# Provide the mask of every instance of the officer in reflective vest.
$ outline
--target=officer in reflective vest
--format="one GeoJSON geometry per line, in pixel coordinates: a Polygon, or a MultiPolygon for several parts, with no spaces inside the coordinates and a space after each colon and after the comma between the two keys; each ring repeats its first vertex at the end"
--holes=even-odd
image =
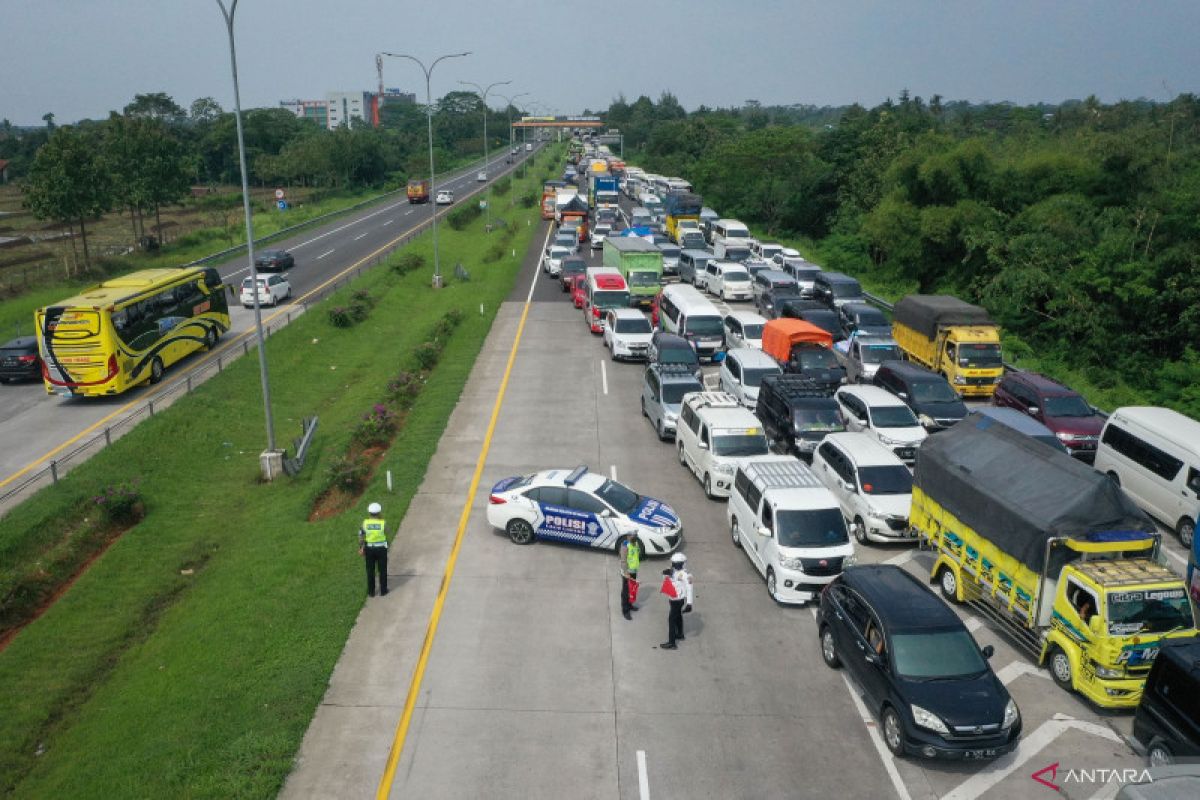
{"type": "Polygon", "coordinates": [[[359,531],[360,553],[364,558],[366,569],[368,595],[374,598],[377,573],[381,597],[388,593],[387,580],[387,559],[388,545],[386,537],[386,523],[381,516],[383,507],[378,503],[371,503],[368,508],[369,517],[363,521],[359,531]]]}
{"type": "Polygon", "coordinates": [[[631,620],[631,611],[637,609],[633,605],[630,598],[630,580],[636,580],[641,556],[641,546],[636,536],[629,533],[624,539],[618,553],[621,563],[622,578],[620,599],[623,617],[627,620],[631,620]]]}

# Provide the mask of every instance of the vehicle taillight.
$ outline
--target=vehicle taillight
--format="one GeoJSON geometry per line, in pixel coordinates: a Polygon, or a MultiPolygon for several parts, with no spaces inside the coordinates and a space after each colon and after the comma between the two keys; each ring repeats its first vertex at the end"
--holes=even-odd
{"type": "Polygon", "coordinates": [[[507,500],[504,498],[494,494],[489,495],[489,503],[495,505],[506,504],[507,500]]]}
{"type": "Polygon", "coordinates": [[[33,354],[29,354],[25,355],[18,356],[18,362],[22,364],[29,364],[33,363],[37,360],[37,356],[33,354]]]}
{"type": "Polygon", "coordinates": [[[108,361],[108,373],[106,380],[113,378],[118,374],[118,362],[115,354],[110,354],[108,361]]]}

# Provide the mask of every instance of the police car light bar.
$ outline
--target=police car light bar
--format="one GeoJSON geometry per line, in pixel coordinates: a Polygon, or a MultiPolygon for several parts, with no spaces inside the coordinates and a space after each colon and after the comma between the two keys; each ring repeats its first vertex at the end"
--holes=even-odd
{"type": "Polygon", "coordinates": [[[588,469],[587,465],[581,465],[567,475],[564,481],[564,485],[570,487],[576,484],[582,477],[588,473],[588,469]]]}

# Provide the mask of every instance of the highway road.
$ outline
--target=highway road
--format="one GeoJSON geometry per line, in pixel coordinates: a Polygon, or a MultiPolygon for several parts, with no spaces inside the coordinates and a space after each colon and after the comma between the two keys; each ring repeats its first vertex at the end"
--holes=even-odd
{"type": "MultiPolygon", "coordinates": [[[[283,797],[382,797],[668,798],[1011,798],[1050,792],[1029,777],[1042,767],[1132,769],[1142,764],[1125,743],[1130,717],[1100,713],[1054,685],[1048,675],[974,614],[960,611],[981,645],[994,645],[993,667],[1021,706],[1025,729],[1019,749],[996,762],[959,764],[893,759],[851,679],[821,662],[812,608],[781,607],[768,597],[762,578],[730,540],[723,503],[707,500],[694,476],[680,467],[670,444],[660,443],[638,411],[642,366],[614,363],[554,282],[541,275],[531,252],[511,298],[504,304],[393,546],[391,594],[368,602],[348,641],[283,792],[283,797]],[[504,476],[582,464],[617,478],[638,491],[668,501],[683,517],[686,554],[696,582],[696,608],[686,619],[686,639],[675,652],[657,649],[666,632],[666,604],[653,590],[658,561],[642,565],[649,591],[631,622],[620,615],[618,563],[613,554],[545,543],[519,547],[486,523],[487,488],[504,476]]],[[[896,563],[926,578],[931,559],[911,546],[858,548],[861,561],[896,563]]],[[[1070,796],[1112,798],[1117,786],[1071,785],[1070,796]]]]}
{"type": "MultiPolygon", "coordinates": [[[[36,469],[87,432],[112,423],[130,404],[138,404],[158,393],[208,358],[202,350],[169,369],[162,385],[140,387],[112,398],[64,398],[48,395],[40,382],[0,385],[0,489],[36,469]]],[[[322,225],[306,229],[289,238],[258,246],[290,250],[295,255],[295,266],[286,272],[292,287],[292,302],[261,310],[264,318],[281,309],[286,310],[335,276],[428,221],[431,212],[428,205],[411,205],[402,193],[322,225]]],[[[443,215],[464,202],[475,202],[466,195],[486,185],[476,180],[478,163],[440,179],[438,187],[455,191],[456,205],[438,208],[443,215]]],[[[226,282],[238,288],[249,271],[244,253],[215,264],[226,282]]],[[[254,328],[253,310],[243,309],[235,300],[231,305],[232,329],[225,337],[226,349],[237,334],[254,328]]],[[[530,155],[522,150],[512,166],[505,163],[509,150],[504,149],[490,162],[489,177],[495,180],[530,155]]]]}

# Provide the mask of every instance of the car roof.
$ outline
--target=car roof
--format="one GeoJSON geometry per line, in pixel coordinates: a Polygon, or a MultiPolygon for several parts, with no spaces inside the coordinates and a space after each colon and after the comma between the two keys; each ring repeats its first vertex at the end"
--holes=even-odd
{"type": "MultiPolygon", "coordinates": [[[[565,481],[567,477],[577,470],[569,469],[552,469],[538,472],[534,477],[534,483],[541,485],[565,486],[565,481]]],[[[576,488],[588,492],[593,492],[597,489],[607,480],[602,473],[589,472],[584,473],[576,482],[572,484],[572,488],[576,488]]]]}
{"type": "Polygon", "coordinates": [[[857,466],[904,466],[903,461],[897,457],[893,451],[879,443],[876,439],[861,432],[837,432],[826,435],[825,440],[831,442],[837,446],[852,459],[857,466]]]}
{"type": "Polygon", "coordinates": [[[778,368],[779,366],[775,359],[760,349],[752,347],[737,347],[727,351],[726,359],[732,358],[747,367],[773,366],[778,368]]]}
{"type": "Polygon", "coordinates": [[[820,278],[828,282],[853,282],[857,283],[857,279],[839,272],[827,271],[823,270],[820,274],[820,278]]]}
{"type": "Polygon", "coordinates": [[[655,333],[654,342],[656,347],[660,348],[667,347],[692,349],[691,344],[680,335],[665,332],[661,330],[655,333]]]}
{"type": "Polygon", "coordinates": [[[943,377],[919,365],[905,361],[893,359],[885,361],[879,365],[879,369],[886,369],[900,377],[909,381],[932,382],[946,382],[943,377]]]}
{"type": "Polygon", "coordinates": [[[631,308],[613,308],[608,310],[610,314],[618,318],[645,319],[645,315],[641,311],[631,308]]]}
{"type": "Polygon", "coordinates": [[[843,305],[842,308],[847,314],[855,314],[868,313],[872,314],[883,315],[883,311],[870,304],[864,302],[862,303],[851,303],[843,305]]]}
{"type": "Polygon", "coordinates": [[[731,317],[738,320],[744,324],[749,323],[761,323],[765,324],[766,318],[754,312],[739,310],[732,310],[726,316],[727,318],[731,317]]]}
{"type": "Polygon", "coordinates": [[[1022,371],[1017,373],[1013,373],[1014,377],[1026,383],[1043,394],[1050,395],[1075,396],[1080,393],[1042,374],[1035,372],[1022,371]]]}
{"type": "Polygon", "coordinates": [[[885,628],[896,630],[919,628],[947,628],[966,629],[962,622],[952,609],[909,572],[896,565],[874,564],[846,566],[842,574],[842,581],[865,598],[879,617],[885,628]]]}
{"type": "Polygon", "coordinates": [[[781,270],[772,268],[768,268],[759,271],[756,277],[760,278],[764,276],[772,282],[785,283],[790,282],[794,283],[795,279],[789,274],[781,270]]]}
{"type": "Polygon", "coordinates": [[[869,406],[884,407],[906,406],[899,398],[880,387],[869,385],[844,386],[837,391],[837,395],[851,395],[857,397],[869,406]]]}

